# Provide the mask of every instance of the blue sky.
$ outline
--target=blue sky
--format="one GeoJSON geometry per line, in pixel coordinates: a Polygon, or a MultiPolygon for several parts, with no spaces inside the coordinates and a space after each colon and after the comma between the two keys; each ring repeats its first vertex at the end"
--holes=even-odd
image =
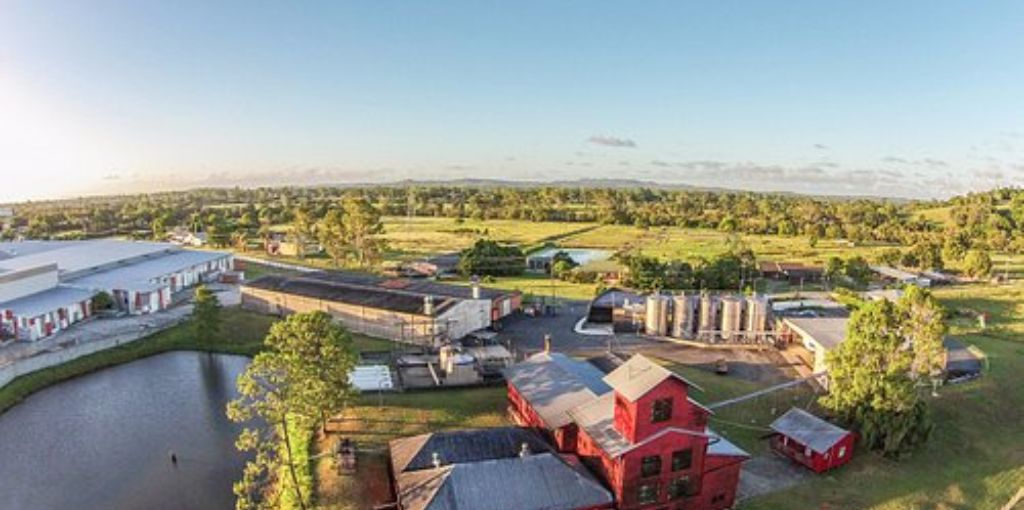
{"type": "Polygon", "coordinates": [[[309,184],[473,177],[516,179],[630,178],[742,189],[931,197],[1024,182],[1024,2],[862,1],[599,2],[595,1],[510,2],[463,1],[270,2],[6,0],[0,8],[0,201],[87,193],[171,189],[205,185],[309,184]]]}

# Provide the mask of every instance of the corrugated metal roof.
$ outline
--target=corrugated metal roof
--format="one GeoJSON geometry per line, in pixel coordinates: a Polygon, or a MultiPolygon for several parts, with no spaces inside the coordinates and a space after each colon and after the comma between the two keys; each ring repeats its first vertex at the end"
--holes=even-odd
{"type": "Polygon", "coordinates": [[[769,427],[774,431],[793,439],[819,453],[824,453],[850,432],[800,409],[794,407],[773,422],[769,427]]]}
{"type": "Polygon", "coordinates": [[[707,450],[707,455],[746,457],[751,455],[711,429],[706,427],[705,433],[712,437],[707,450]]]}
{"type": "Polygon", "coordinates": [[[404,510],[569,510],[606,505],[612,502],[612,495],[586,471],[570,465],[553,453],[533,455],[445,466],[397,475],[399,499],[404,510]]]}
{"type": "Polygon", "coordinates": [[[615,457],[629,450],[633,445],[615,429],[614,422],[614,393],[609,392],[594,400],[578,407],[570,412],[573,419],[597,443],[599,447],[611,456],[615,457]]]}
{"type": "Polygon", "coordinates": [[[615,370],[604,377],[604,381],[616,391],[621,394],[630,401],[635,401],[666,379],[675,377],[689,386],[699,387],[681,376],[661,366],[640,354],[636,354],[615,370]]]}
{"type": "Polygon", "coordinates": [[[549,428],[557,428],[571,423],[572,419],[569,415],[569,411],[598,397],[612,389],[602,381],[603,374],[594,366],[586,362],[572,359],[560,353],[551,353],[541,352],[505,370],[505,377],[531,405],[549,428]]]}
{"type": "Polygon", "coordinates": [[[177,249],[173,244],[161,243],[101,239],[86,241],[65,241],[64,245],[41,251],[0,261],[0,267],[13,270],[53,263],[57,264],[62,275],[72,276],[82,272],[101,268],[106,265],[177,249]]]}
{"type": "Polygon", "coordinates": [[[31,318],[54,311],[60,308],[75,305],[91,298],[96,292],[63,286],[53,288],[6,302],[0,304],[0,310],[10,310],[14,315],[31,318]]]}
{"type": "Polygon", "coordinates": [[[431,433],[393,440],[389,444],[392,466],[396,473],[433,468],[433,454],[437,453],[444,464],[458,464],[505,458],[517,457],[521,451],[522,445],[526,444],[531,452],[536,453],[550,452],[550,448],[544,440],[531,430],[517,427],[502,427],[486,429],[461,430],[431,433]]]}
{"type": "MultiPolygon", "coordinates": [[[[342,284],[384,289],[400,289],[407,292],[423,295],[443,296],[464,299],[472,299],[472,288],[468,286],[447,284],[421,279],[385,278],[370,274],[350,271],[320,271],[304,275],[307,278],[342,284]]],[[[495,299],[514,293],[506,290],[481,287],[481,299],[495,299]]]]}
{"type": "Polygon", "coordinates": [[[152,291],[160,288],[166,285],[152,281],[170,274],[179,272],[191,267],[228,257],[229,253],[210,251],[175,250],[167,254],[126,263],[123,265],[69,280],[68,284],[73,286],[94,289],[116,289],[142,291],[152,291]]]}
{"type": "Polygon", "coordinates": [[[846,338],[848,317],[786,317],[784,322],[806,339],[811,339],[827,350],[835,349],[846,338]]]}
{"type": "MultiPolygon", "coordinates": [[[[249,287],[350,304],[410,314],[424,315],[424,296],[403,290],[378,288],[369,286],[356,285],[305,277],[286,277],[270,275],[243,284],[249,287]]],[[[434,316],[440,315],[456,304],[458,300],[447,297],[437,297],[434,301],[434,316]]]]}

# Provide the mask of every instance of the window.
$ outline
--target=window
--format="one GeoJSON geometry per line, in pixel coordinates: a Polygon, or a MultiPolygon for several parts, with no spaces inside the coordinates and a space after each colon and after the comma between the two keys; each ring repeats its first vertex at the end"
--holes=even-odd
{"type": "Polygon", "coordinates": [[[672,455],[672,472],[689,469],[692,465],[692,449],[688,449],[675,451],[672,455]]]}
{"type": "Polygon", "coordinates": [[[718,494],[714,496],[711,500],[712,504],[717,504],[725,500],[726,497],[724,493],[722,494],[718,494]]]}
{"type": "Polygon", "coordinates": [[[647,456],[642,458],[641,463],[641,476],[644,477],[658,476],[661,472],[661,457],[657,455],[652,456],[647,456]]]}
{"type": "Polygon", "coordinates": [[[652,415],[651,422],[654,423],[662,422],[670,420],[672,416],[672,398],[666,398],[664,399],[658,399],[654,401],[652,408],[652,415]]]}
{"type": "Polygon", "coordinates": [[[694,494],[694,487],[690,480],[689,476],[682,476],[671,481],[668,488],[669,498],[672,500],[680,499],[694,494]]]}
{"type": "Polygon", "coordinates": [[[657,501],[658,497],[658,485],[654,483],[640,485],[638,488],[637,495],[637,500],[639,504],[649,504],[657,501]]]}

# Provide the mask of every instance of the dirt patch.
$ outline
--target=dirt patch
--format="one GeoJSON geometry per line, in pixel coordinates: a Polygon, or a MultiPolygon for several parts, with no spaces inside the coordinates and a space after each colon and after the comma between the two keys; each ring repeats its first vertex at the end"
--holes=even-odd
{"type": "MultiPolygon", "coordinates": [[[[318,459],[314,467],[317,509],[322,510],[365,510],[380,504],[394,501],[387,466],[387,457],[382,452],[374,450],[357,454],[356,469],[354,473],[341,473],[337,468],[337,464],[331,456],[318,459]]],[[[314,447],[314,455],[330,450],[340,436],[330,433],[326,438],[319,432],[314,447]]]]}

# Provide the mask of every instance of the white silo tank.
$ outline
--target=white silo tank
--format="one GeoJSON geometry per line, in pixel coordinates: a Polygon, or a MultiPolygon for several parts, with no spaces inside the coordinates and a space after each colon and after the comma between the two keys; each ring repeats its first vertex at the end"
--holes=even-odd
{"type": "Polygon", "coordinates": [[[659,327],[662,322],[662,318],[661,316],[662,310],[660,296],[656,294],[653,294],[646,297],[645,322],[645,333],[654,335],[663,334],[659,332],[659,327]]]}
{"type": "Polygon", "coordinates": [[[718,300],[715,296],[705,293],[700,298],[700,313],[698,331],[699,336],[709,339],[713,339],[718,328],[718,300]]]}
{"type": "Polygon", "coordinates": [[[764,296],[752,296],[747,298],[747,315],[746,328],[748,340],[753,341],[761,341],[765,339],[765,333],[767,332],[770,319],[770,304],[768,298],[764,296]]]}
{"type": "Polygon", "coordinates": [[[725,340],[732,340],[742,333],[742,318],[744,301],[736,296],[724,296],[721,302],[721,337],[725,340]]]}

